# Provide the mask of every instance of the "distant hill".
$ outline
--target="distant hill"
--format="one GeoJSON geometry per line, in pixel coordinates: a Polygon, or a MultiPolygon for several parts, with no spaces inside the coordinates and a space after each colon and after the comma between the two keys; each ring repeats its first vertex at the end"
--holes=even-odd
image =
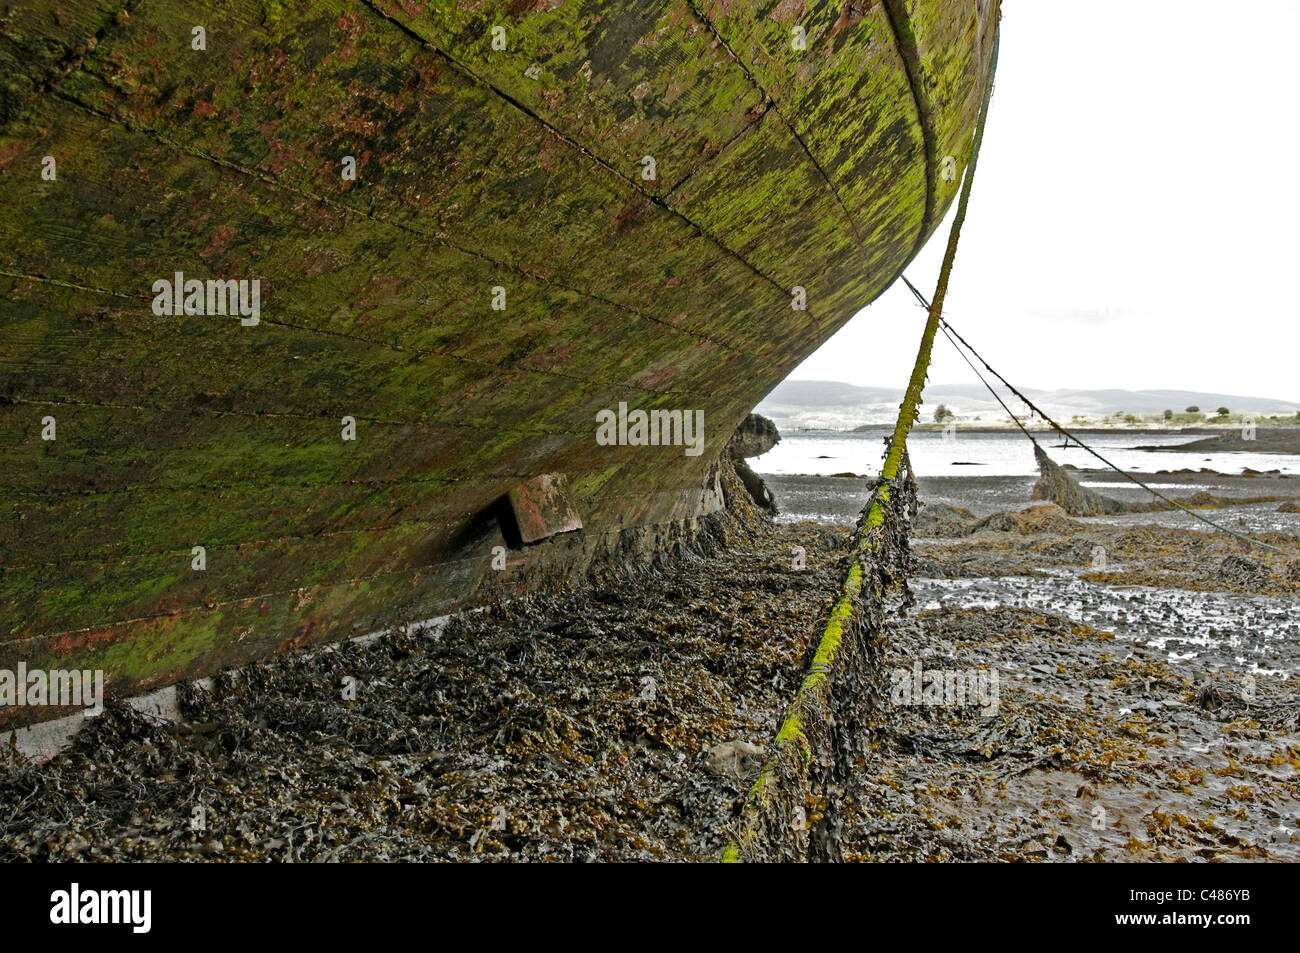
{"type": "MultiPolygon", "coordinates": [[[[892,423],[903,395],[901,388],[867,387],[833,381],[797,380],[783,382],[754,409],[773,420],[780,429],[851,429],[859,425],[892,423]]],[[[1180,413],[1188,406],[1198,406],[1203,413],[1212,413],[1223,405],[1233,413],[1270,414],[1293,414],[1300,410],[1300,402],[1246,396],[1176,390],[1091,390],[1061,389],[1049,391],[1022,387],[1022,391],[1047,412],[1058,417],[1100,417],[1118,413],[1148,414],[1170,409],[1180,413]]],[[[1002,420],[1007,415],[980,384],[927,385],[922,419],[927,420],[941,402],[963,419],[1002,420]]],[[[1025,408],[1004,393],[1004,399],[1018,414],[1025,408]]]]}

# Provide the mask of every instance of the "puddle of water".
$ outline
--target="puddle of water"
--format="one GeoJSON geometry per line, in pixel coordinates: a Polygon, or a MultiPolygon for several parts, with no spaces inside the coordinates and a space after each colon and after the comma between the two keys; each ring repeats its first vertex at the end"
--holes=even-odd
{"type": "Polygon", "coordinates": [[[1211,668],[1281,676],[1293,667],[1300,641],[1300,599],[1136,586],[1116,587],[1096,584],[1079,578],[1078,573],[1088,571],[1051,569],[1046,577],[1013,576],[993,578],[953,579],[916,578],[910,581],[919,609],[1019,607],[1054,613],[1164,653],[1171,664],[1201,658],[1211,668]]]}

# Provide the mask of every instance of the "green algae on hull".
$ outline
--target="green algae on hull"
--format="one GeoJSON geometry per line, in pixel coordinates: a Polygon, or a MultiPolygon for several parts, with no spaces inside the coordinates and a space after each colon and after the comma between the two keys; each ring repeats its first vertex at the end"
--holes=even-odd
{"type": "Polygon", "coordinates": [[[719,2],[483,4],[472,11],[393,2],[76,2],[19,8],[0,21],[0,451],[0,606],[0,666],[105,667],[113,693],[151,686],[306,642],[345,637],[581,570],[598,555],[682,538],[721,501],[713,462],[754,402],[893,281],[942,216],[955,187],[934,172],[946,153],[964,168],[997,7],[924,0],[906,5],[912,40],[900,47],[893,5],[813,6],[794,17],[784,5],[719,2]],[[512,551],[507,572],[490,569],[501,535],[489,515],[510,490],[546,473],[566,475],[584,531],[512,551]],[[705,453],[695,458],[670,447],[596,446],[595,414],[618,405],[704,410],[705,453]],[[152,282],[176,273],[262,281],[262,323],[206,315],[154,316],[152,282]],[[208,569],[190,570],[192,546],[207,546],[208,569]],[[357,420],[357,440],[340,440],[342,417],[357,420]],[[40,439],[43,417],[57,418],[57,440],[40,439]],[[194,24],[205,26],[207,50],[190,48],[194,24]],[[792,286],[806,289],[808,310],[791,308],[792,286]],[[806,29],[806,52],[789,43],[795,23],[806,29]],[[492,26],[505,26],[506,49],[492,49],[492,26]],[[56,158],[56,179],[41,178],[43,157],[56,158]],[[341,175],[343,156],[356,158],[356,179],[341,175]],[[492,309],[495,287],[506,289],[506,310],[492,309]]]}

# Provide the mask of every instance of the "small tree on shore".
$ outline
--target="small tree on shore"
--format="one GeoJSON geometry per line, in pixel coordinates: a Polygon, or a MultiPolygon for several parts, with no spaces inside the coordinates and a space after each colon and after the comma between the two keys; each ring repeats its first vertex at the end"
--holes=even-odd
{"type": "Polygon", "coordinates": [[[1199,407],[1195,405],[1187,407],[1185,412],[1190,413],[1199,413],[1199,407]]]}
{"type": "Polygon", "coordinates": [[[1230,414],[1229,408],[1225,407],[1221,407],[1216,410],[1219,417],[1226,417],[1230,414]]]}
{"type": "Polygon", "coordinates": [[[1173,412],[1170,408],[1163,411],[1163,416],[1166,421],[1172,420],[1173,416],[1173,412]]]}
{"type": "Polygon", "coordinates": [[[955,415],[946,405],[940,404],[934,414],[934,421],[941,424],[946,422],[955,418],[955,415]]]}

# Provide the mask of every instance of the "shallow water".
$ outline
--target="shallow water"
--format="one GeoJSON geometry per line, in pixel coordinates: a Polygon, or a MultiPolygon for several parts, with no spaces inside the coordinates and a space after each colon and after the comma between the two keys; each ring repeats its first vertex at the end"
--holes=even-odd
{"type": "MultiPolygon", "coordinates": [[[[921,477],[977,475],[983,477],[1037,475],[1031,443],[1020,433],[957,433],[953,438],[933,431],[910,435],[907,446],[916,473],[921,477]]],[[[1136,450],[1139,445],[1172,447],[1202,439],[1204,435],[1171,434],[1158,431],[1136,431],[1129,433],[1090,433],[1084,439],[1115,465],[1135,473],[1204,468],[1223,473],[1237,473],[1246,468],[1261,471],[1277,469],[1286,474],[1300,475],[1300,455],[1253,453],[1188,453],[1136,450]]],[[[763,456],[749,460],[750,464],[761,475],[828,475],[845,472],[873,475],[879,472],[887,427],[858,433],[833,431],[800,431],[782,434],[781,442],[763,456]]],[[[1103,466],[1095,457],[1076,447],[1060,449],[1060,437],[1044,434],[1038,438],[1057,463],[1087,469],[1103,466]]]]}
{"type": "Polygon", "coordinates": [[[1209,670],[1272,675],[1285,679],[1294,666],[1300,641],[1300,599],[1141,586],[1122,587],[1096,584],[1078,577],[1088,569],[1051,569],[1045,577],[1016,576],[953,579],[915,578],[910,582],[919,609],[1019,607],[1055,613],[1113,634],[1118,638],[1161,651],[1171,664],[1196,659],[1209,670]]]}

